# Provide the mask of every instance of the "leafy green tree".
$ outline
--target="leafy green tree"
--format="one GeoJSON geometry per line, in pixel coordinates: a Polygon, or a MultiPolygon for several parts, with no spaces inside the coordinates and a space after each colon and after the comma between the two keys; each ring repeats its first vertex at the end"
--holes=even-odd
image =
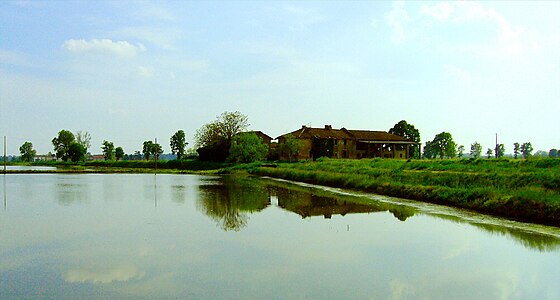
{"type": "Polygon", "coordinates": [[[281,155],[285,155],[287,156],[289,161],[292,161],[293,158],[298,156],[300,150],[303,145],[302,141],[294,137],[292,134],[288,134],[288,135],[285,136],[284,142],[279,144],[279,150],[281,153],[281,155]]]}
{"type": "Polygon", "coordinates": [[[462,158],[464,154],[465,147],[462,145],[461,145],[457,147],[457,154],[458,158],[462,158]]]}
{"type": "Polygon", "coordinates": [[[124,158],[125,154],[123,148],[119,146],[115,148],[115,156],[116,160],[122,160],[124,158]]]}
{"type": "MultiPolygon", "coordinates": [[[[411,146],[411,157],[420,159],[420,135],[419,130],[415,128],[413,124],[408,124],[405,120],[401,120],[401,121],[394,125],[394,127],[389,130],[389,133],[397,135],[405,138],[411,141],[418,143],[411,146]]],[[[404,145],[398,145],[398,150],[404,150],[404,145]]]]}
{"type": "Polygon", "coordinates": [[[68,161],[69,157],[68,151],[69,151],[70,146],[75,140],[74,134],[70,131],[66,130],[62,130],[58,133],[58,137],[53,138],[52,143],[56,152],[56,154],[57,158],[61,159],[64,161],[68,161]]]}
{"type": "Polygon", "coordinates": [[[438,153],[437,151],[433,145],[432,141],[426,141],[423,150],[423,158],[428,159],[433,159],[437,157],[438,153]]]}
{"type": "Polygon", "coordinates": [[[475,143],[471,144],[471,149],[470,153],[471,157],[475,158],[479,158],[481,154],[482,150],[482,146],[477,142],[473,142],[475,143]]]}
{"type": "Polygon", "coordinates": [[[499,158],[500,158],[504,157],[505,153],[505,145],[503,144],[499,144],[497,147],[496,157],[499,158]]]}
{"type": "Polygon", "coordinates": [[[519,154],[520,154],[520,145],[517,141],[515,144],[514,142],[514,158],[517,159],[519,154]]]}
{"type": "Polygon", "coordinates": [[[78,131],[76,134],[76,142],[84,147],[87,154],[87,150],[91,147],[91,136],[88,131],[82,132],[84,131],[78,131]]]}
{"type": "Polygon", "coordinates": [[[521,145],[520,150],[522,154],[525,159],[531,156],[532,153],[534,149],[533,148],[531,143],[530,142],[526,142],[521,145]]]}
{"type": "Polygon", "coordinates": [[[184,157],[185,152],[185,148],[188,143],[186,143],[186,141],[185,134],[183,130],[179,130],[171,137],[170,141],[170,145],[172,154],[176,154],[177,155],[177,159],[180,160],[184,157]]]}
{"type": "Polygon", "coordinates": [[[559,152],[558,149],[550,149],[549,152],[549,157],[557,157],[559,156],[559,152]]]}
{"type": "Polygon", "coordinates": [[[493,155],[494,151],[490,148],[488,148],[486,153],[487,157],[487,159],[490,159],[493,155]]]}
{"type": "Polygon", "coordinates": [[[152,157],[154,157],[154,159],[158,160],[161,154],[163,154],[163,150],[161,145],[158,143],[154,143],[152,144],[151,153],[152,157]]]}
{"type": "Polygon", "coordinates": [[[246,130],[249,125],[247,116],[244,115],[237,111],[235,112],[224,112],[213,122],[206,124],[195,132],[195,143],[198,148],[197,151],[199,154],[199,159],[204,160],[222,161],[227,158],[233,137],[237,134],[246,130]]]}
{"type": "Polygon", "coordinates": [[[263,143],[262,139],[253,132],[246,132],[244,133],[240,133],[233,137],[233,138],[229,152],[228,161],[232,162],[243,163],[248,163],[258,161],[264,161],[268,152],[268,146],[263,143]]]}
{"type": "Polygon", "coordinates": [[[150,160],[154,143],[153,142],[148,140],[143,142],[143,148],[142,152],[145,160],[150,160]]]}
{"type": "Polygon", "coordinates": [[[456,155],[456,143],[454,142],[451,134],[447,132],[442,132],[436,135],[434,139],[429,144],[430,146],[428,150],[431,152],[436,153],[441,159],[446,158],[454,158],[456,155]]]}
{"type": "Polygon", "coordinates": [[[114,160],[115,154],[115,148],[113,142],[111,142],[104,140],[102,144],[102,149],[105,160],[114,160]]]}
{"type": "Polygon", "coordinates": [[[21,154],[21,161],[26,162],[31,162],[33,161],[36,154],[36,152],[33,148],[33,144],[30,142],[27,141],[22,144],[19,149],[21,154]]]}
{"type": "Polygon", "coordinates": [[[73,162],[77,162],[85,160],[86,152],[87,152],[84,146],[76,142],[72,142],[69,147],[68,152],[68,158],[73,162]]]}

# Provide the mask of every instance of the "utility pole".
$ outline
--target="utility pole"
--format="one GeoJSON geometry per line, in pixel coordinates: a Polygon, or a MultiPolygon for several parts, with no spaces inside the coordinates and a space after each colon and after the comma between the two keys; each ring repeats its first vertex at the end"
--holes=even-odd
{"type": "Polygon", "coordinates": [[[498,133],[496,133],[496,137],[495,152],[495,157],[497,160],[499,156],[498,153],[499,148],[498,139],[498,133]]]}
{"type": "Polygon", "coordinates": [[[6,136],[4,136],[4,160],[3,158],[4,164],[4,174],[6,174],[6,161],[7,163],[6,158],[6,136]]]}
{"type": "Polygon", "coordinates": [[[157,174],[157,163],[159,154],[159,150],[158,147],[159,149],[157,142],[157,138],[155,138],[155,146],[154,144],[155,150],[155,174],[157,174]]]}

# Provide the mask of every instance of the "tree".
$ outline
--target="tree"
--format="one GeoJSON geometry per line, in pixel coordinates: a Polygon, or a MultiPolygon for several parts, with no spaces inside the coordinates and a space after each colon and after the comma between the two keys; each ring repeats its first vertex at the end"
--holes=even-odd
{"type": "Polygon", "coordinates": [[[538,150],[533,156],[538,157],[547,157],[548,155],[548,153],[542,150],[538,150]]]}
{"type": "Polygon", "coordinates": [[[151,155],[155,158],[153,159],[158,160],[160,155],[163,154],[163,150],[161,145],[158,143],[153,143],[152,146],[151,151],[151,155]]]}
{"type": "Polygon", "coordinates": [[[559,156],[559,152],[558,149],[550,149],[549,152],[549,157],[557,157],[559,156]]]}
{"type": "Polygon", "coordinates": [[[68,152],[68,158],[73,162],[77,162],[81,161],[85,159],[86,151],[85,147],[82,145],[76,142],[72,142],[69,147],[68,152]]]}
{"type": "Polygon", "coordinates": [[[262,139],[253,132],[244,132],[246,133],[241,133],[234,136],[231,145],[229,152],[228,161],[232,162],[243,163],[248,163],[258,161],[262,161],[265,159],[268,152],[268,146],[263,143],[262,139]]]}
{"type": "Polygon", "coordinates": [[[53,138],[52,143],[56,152],[56,154],[57,158],[61,159],[64,161],[68,161],[69,157],[68,151],[69,151],[70,146],[75,140],[74,134],[71,132],[66,130],[62,130],[58,133],[58,137],[53,138]]]}
{"type": "Polygon", "coordinates": [[[195,133],[195,141],[199,155],[199,159],[204,160],[223,161],[227,158],[233,137],[239,133],[246,130],[249,125],[247,117],[239,112],[224,112],[213,122],[206,124],[195,133]]]}
{"type": "Polygon", "coordinates": [[[471,153],[470,151],[471,157],[475,158],[475,159],[480,157],[482,149],[482,147],[479,143],[475,141],[472,145],[471,143],[471,153]]]}
{"type": "MultiPolygon", "coordinates": [[[[418,130],[412,124],[408,124],[405,120],[401,120],[401,121],[394,125],[394,127],[389,130],[389,133],[397,135],[419,144],[412,145],[410,149],[412,158],[420,158],[420,134],[418,130]]],[[[399,150],[404,150],[404,146],[399,144],[399,150]]]]}
{"type": "Polygon", "coordinates": [[[525,159],[531,156],[533,149],[532,145],[530,142],[526,142],[521,145],[520,150],[522,154],[525,159]]]}
{"type": "Polygon", "coordinates": [[[284,137],[284,142],[280,144],[279,145],[279,149],[281,153],[281,155],[287,155],[290,162],[293,158],[298,156],[300,150],[302,146],[302,141],[296,138],[291,134],[289,134],[284,137]]]}
{"type": "Polygon", "coordinates": [[[143,145],[143,149],[142,154],[143,152],[145,160],[150,160],[151,157],[155,158],[153,159],[158,159],[159,157],[163,152],[161,145],[157,143],[153,143],[152,141],[144,141],[143,145]]]}
{"type": "Polygon", "coordinates": [[[520,145],[517,141],[515,144],[514,142],[514,158],[517,159],[519,154],[520,154],[520,145]]]}
{"type": "Polygon", "coordinates": [[[115,156],[116,160],[122,160],[124,158],[125,154],[123,148],[119,146],[115,148],[115,156]]]}
{"type": "Polygon", "coordinates": [[[114,160],[115,154],[115,148],[113,143],[108,141],[104,140],[102,144],[103,145],[102,147],[103,153],[105,160],[114,160]]]}
{"type": "Polygon", "coordinates": [[[433,147],[432,141],[426,141],[423,150],[423,158],[428,159],[433,159],[437,157],[438,153],[434,146],[433,147]]]}
{"type": "Polygon", "coordinates": [[[465,147],[463,145],[459,145],[461,146],[458,146],[457,150],[457,154],[458,158],[462,158],[464,154],[465,147]]]}
{"type": "Polygon", "coordinates": [[[487,157],[487,159],[490,159],[492,156],[494,152],[491,148],[488,148],[486,153],[487,157]]]}
{"type": "Polygon", "coordinates": [[[151,141],[144,141],[143,144],[143,148],[142,153],[144,154],[144,158],[147,160],[150,160],[150,156],[151,156],[154,143],[151,141]]]}
{"type": "Polygon", "coordinates": [[[90,132],[84,131],[86,132],[78,131],[76,135],[76,142],[84,147],[87,154],[87,150],[91,147],[91,137],[89,133],[90,132]]]}
{"type": "Polygon", "coordinates": [[[496,157],[499,158],[500,158],[504,157],[505,153],[505,145],[503,144],[499,144],[497,148],[496,157]]]}
{"type": "Polygon", "coordinates": [[[184,157],[185,152],[185,148],[187,144],[185,140],[186,140],[184,131],[183,130],[179,130],[171,137],[170,141],[170,145],[172,154],[176,154],[177,155],[177,159],[180,160],[184,157]]]}
{"type": "Polygon", "coordinates": [[[451,134],[447,132],[442,132],[436,135],[434,139],[428,144],[429,146],[428,151],[433,152],[430,154],[437,154],[441,159],[445,158],[454,158],[456,155],[456,143],[454,142],[451,134]]]}
{"type": "Polygon", "coordinates": [[[19,149],[21,154],[21,161],[26,162],[31,162],[33,161],[36,154],[36,152],[33,148],[33,146],[31,142],[25,141],[19,149]]]}

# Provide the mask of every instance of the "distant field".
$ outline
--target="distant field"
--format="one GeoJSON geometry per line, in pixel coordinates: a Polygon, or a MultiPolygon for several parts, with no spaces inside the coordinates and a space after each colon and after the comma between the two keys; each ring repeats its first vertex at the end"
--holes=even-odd
{"type": "Polygon", "coordinates": [[[345,188],[410,199],[459,207],[520,220],[560,226],[560,159],[550,159],[511,160],[505,159],[497,160],[475,159],[453,160],[414,160],[410,161],[381,159],[355,160],[323,159],[313,162],[287,163],[279,163],[272,166],[255,166],[249,170],[253,174],[262,175],[335,187],[345,188]]]}

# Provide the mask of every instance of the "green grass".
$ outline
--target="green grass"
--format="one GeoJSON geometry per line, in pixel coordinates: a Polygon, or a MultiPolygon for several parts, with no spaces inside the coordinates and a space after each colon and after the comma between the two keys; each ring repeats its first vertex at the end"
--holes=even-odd
{"type": "Polygon", "coordinates": [[[310,183],[344,188],[459,207],[520,220],[560,226],[560,159],[498,160],[414,160],[410,161],[377,159],[357,160],[321,159],[315,162],[279,163],[272,167],[261,167],[251,168],[250,173],[310,183]]]}

